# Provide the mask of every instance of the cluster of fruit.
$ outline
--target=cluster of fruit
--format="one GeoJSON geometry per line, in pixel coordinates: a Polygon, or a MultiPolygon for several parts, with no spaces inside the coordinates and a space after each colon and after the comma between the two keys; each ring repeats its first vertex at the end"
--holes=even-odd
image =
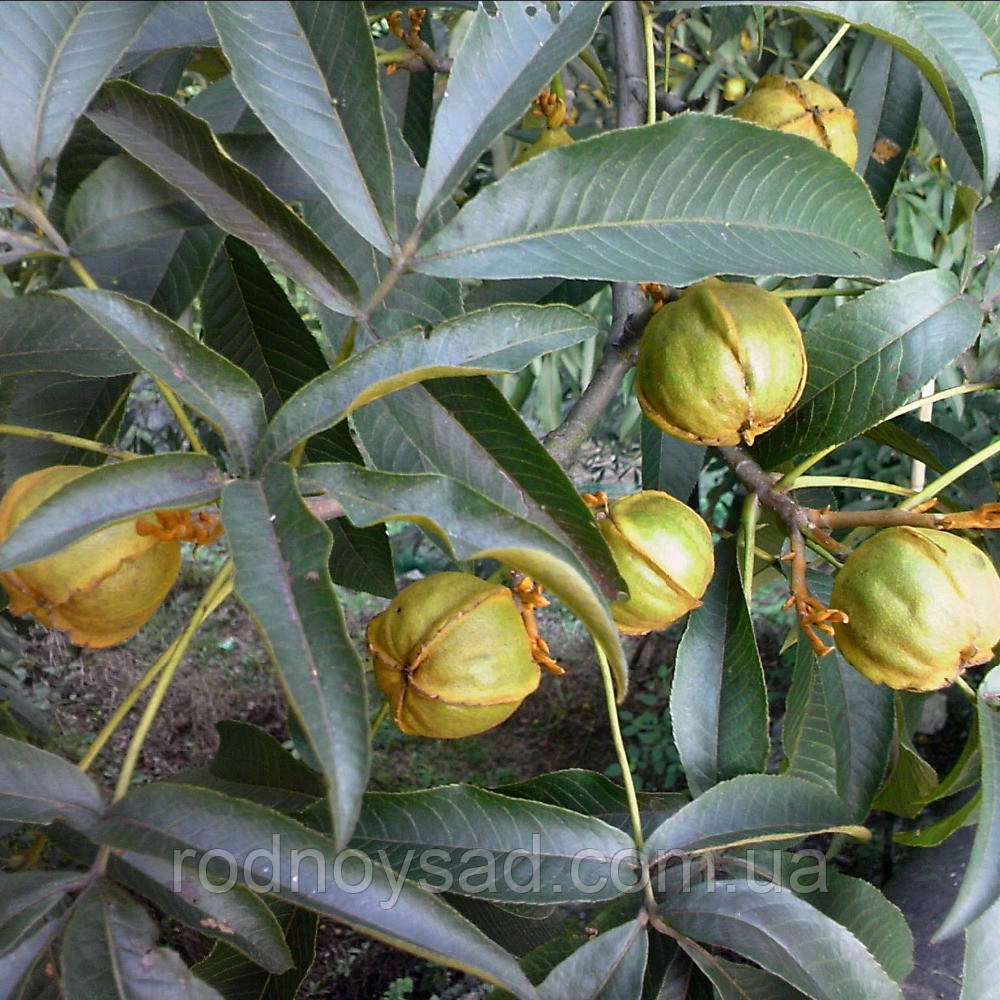
{"type": "MultiPolygon", "coordinates": [[[[539,684],[541,665],[558,671],[534,625],[533,608],[545,602],[533,586],[509,587],[448,571],[410,584],[369,624],[366,637],[376,681],[400,730],[444,739],[472,735],[504,722],[539,684]]],[[[806,380],[806,354],[797,321],[779,297],[754,285],[709,278],[692,286],[653,314],[640,341],[635,388],[642,411],[662,431],[689,441],[719,446],[749,443],[778,424],[798,401],[806,380]]],[[[869,679],[901,689],[929,690],[950,683],[966,667],[988,661],[1000,636],[1000,578],[988,558],[970,542],[942,531],[890,526],[861,545],[838,573],[833,592],[835,642],[846,659],[869,679]]],[[[186,512],[159,512],[156,522],[140,519],[112,524],[48,557],[0,574],[12,611],[65,631],[74,643],[104,648],[129,638],[147,621],[174,583],[180,564],[180,539],[207,541],[217,528],[211,518],[190,519],[186,512]]],[[[664,628],[698,606],[714,572],[713,545],[706,522],[683,502],[659,491],[645,491],[610,502],[601,493],[588,499],[629,592],[610,609],[621,632],[637,634],[664,628]]],[[[807,137],[853,165],[857,152],[853,114],[833,95],[815,83],[766,76],[732,112],[737,117],[807,137]]],[[[0,505],[0,540],[63,485],[89,471],[79,466],[57,466],[26,475],[13,484],[0,505]]],[[[554,97],[538,104],[546,116],[545,148],[571,141],[563,128],[566,107],[554,97]]]]}

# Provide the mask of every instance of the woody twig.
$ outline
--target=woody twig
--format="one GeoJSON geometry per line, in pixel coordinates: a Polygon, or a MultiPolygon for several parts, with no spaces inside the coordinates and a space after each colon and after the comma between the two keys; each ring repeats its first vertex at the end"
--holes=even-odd
{"type": "Polygon", "coordinates": [[[420,37],[420,30],[427,12],[425,7],[406,11],[410,27],[404,31],[402,24],[402,10],[392,12],[387,19],[390,32],[403,41],[411,53],[395,60],[387,67],[387,73],[392,73],[401,68],[413,72],[431,71],[441,73],[450,72],[453,62],[451,58],[439,56],[429,44],[420,37]]]}

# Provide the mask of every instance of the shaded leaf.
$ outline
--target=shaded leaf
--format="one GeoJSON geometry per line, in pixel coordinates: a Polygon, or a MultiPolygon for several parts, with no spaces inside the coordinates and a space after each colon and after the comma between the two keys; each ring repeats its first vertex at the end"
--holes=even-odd
{"type": "MultiPolygon", "coordinates": [[[[554,805],[600,819],[626,832],[632,832],[628,803],[624,789],[600,773],[579,769],[567,769],[540,775],[517,783],[500,786],[494,790],[505,795],[554,805]]],[[[644,832],[648,833],[690,800],[683,793],[641,792],[637,796],[644,832]]]]}
{"type": "Polygon", "coordinates": [[[915,139],[920,114],[922,87],[920,74],[908,59],[885,42],[876,39],[871,46],[852,89],[849,105],[854,111],[858,124],[858,140],[859,154],[856,169],[864,178],[880,210],[885,211],[897,179],[915,139]]]}
{"type": "Polygon", "coordinates": [[[663,433],[643,415],[640,428],[642,457],[642,485],[644,490],[660,490],[685,502],[697,484],[700,471],[705,457],[706,447],[663,433]]]}
{"type": "Polygon", "coordinates": [[[101,290],[67,289],[56,293],[71,300],[104,329],[131,355],[140,367],[172,389],[180,398],[220,431],[232,456],[242,471],[251,469],[257,443],[264,431],[266,421],[260,393],[250,377],[226,358],[202,344],[190,333],[147,305],[101,290]]]}
{"type": "MultiPolygon", "coordinates": [[[[715,987],[715,995],[722,1000],[798,1000],[807,996],[783,980],[755,966],[728,961],[693,944],[682,942],[681,946],[715,987]]],[[[677,999],[686,1000],[686,992],[677,999]]]]}
{"type": "Polygon", "coordinates": [[[355,311],[356,285],[331,252],[308,227],[255,177],[225,156],[205,122],[186,111],[169,98],[148,94],[124,82],[107,83],[87,114],[110,137],[172,185],[180,189],[220,227],[256,247],[330,309],[352,315],[355,311]]]}
{"type": "Polygon", "coordinates": [[[555,806],[504,796],[468,785],[450,785],[421,791],[367,794],[351,846],[430,891],[445,891],[502,902],[540,904],[613,899],[635,889],[639,883],[638,858],[631,837],[603,821],[555,806]]]}
{"type": "Polygon", "coordinates": [[[27,196],[32,194],[44,165],[61,151],[75,123],[112,67],[139,31],[156,4],[134,0],[100,0],[84,3],[37,3],[28,1],[5,4],[0,43],[6,57],[0,63],[0,88],[5,96],[0,121],[0,148],[13,177],[27,196]]]}
{"type": "Polygon", "coordinates": [[[67,207],[65,222],[66,234],[75,255],[131,245],[163,233],[204,225],[207,221],[203,213],[180,192],[166,183],[151,170],[127,156],[121,155],[108,158],[76,189],[67,207]]]}
{"type": "Polygon", "coordinates": [[[493,558],[526,572],[549,588],[586,624],[613,664],[620,693],[627,687],[627,674],[620,642],[605,600],[577,556],[562,542],[537,525],[506,510],[456,480],[433,474],[400,474],[377,472],[346,463],[309,465],[300,470],[304,486],[326,490],[342,504],[351,520],[362,525],[398,519],[414,520],[441,537],[459,559],[493,558]]]}
{"type": "Polygon", "coordinates": [[[289,700],[302,723],[329,785],[327,795],[338,843],[346,844],[357,818],[368,773],[370,752],[363,667],[348,633],[327,569],[332,539],[324,526],[311,515],[299,495],[292,468],[275,464],[262,481],[234,481],[223,492],[222,513],[236,570],[235,592],[257,622],[277,668],[289,700]]]}
{"type": "Polygon", "coordinates": [[[62,925],[62,919],[39,922],[17,947],[0,955],[0,997],[4,1000],[22,1000],[35,1000],[37,994],[33,991],[26,996],[19,990],[20,986],[29,984],[33,970],[45,951],[54,940],[62,925]]]}
{"type": "Polygon", "coordinates": [[[915,749],[900,695],[895,695],[896,711],[896,729],[895,760],[891,770],[873,805],[878,808],[912,819],[922,812],[926,803],[935,798],[938,785],[938,777],[934,769],[915,749]]]}
{"type": "Polygon", "coordinates": [[[641,995],[648,951],[648,940],[645,921],[637,919],[608,930],[589,941],[558,965],[552,971],[538,987],[539,996],[545,1000],[559,1000],[571,996],[580,1000],[637,1000],[641,995]]]}
{"type": "MultiPolygon", "coordinates": [[[[295,391],[329,368],[317,342],[270,272],[251,247],[230,237],[216,260],[202,296],[203,341],[247,372],[256,382],[264,400],[265,411],[270,418],[295,391]]],[[[390,597],[396,592],[392,559],[384,528],[360,529],[340,518],[327,523],[334,540],[329,569],[334,582],[354,589],[390,597]]],[[[313,460],[344,460],[364,463],[345,423],[313,436],[306,453],[313,460]]]]}
{"type": "Polygon", "coordinates": [[[474,197],[442,231],[421,247],[412,266],[426,273],[454,277],[508,278],[554,276],[686,285],[716,273],[805,275],[820,274],[881,278],[888,267],[889,251],[881,219],[863,182],[840,161],[806,140],[725,117],[690,114],[649,126],[606,133],[550,152],[515,169],[474,197]]]}
{"type": "Polygon", "coordinates": [[[799,404],[783,422],[760,442],[758,455],[769,467],[806,450],[811,452],[841,442],[869,429],[910,398],[975,339],[981,323],[981,313],[971,300],[961,295],[956,277],[944,270],[920,272],[879,287],[845,304],[810,328],[804,335],[808,362],[807,382],[799,404]]]}
{"type": "Polygon", "coordinates": [[[210,765],[211,774],[232,782],[241,782],[297,792],[316,798],[326,794],[322,776],[296,758],[272,736],[256,726],[236,720],[222,720],[215,725],[219,736],[219,746],[210,765]]]}
{"type": "Polygon", "coordinates": [[[87,831],[104,810],[102,795],[92,780],[63,758],[31,745],[0,736],[0,819],[46,825],[59,817],[76,829],[87,831]]]}
{"type": "Polygon", "coordinates": [[[518,370],[538,356],[591,337],[596,330],[592,317],[564,306],[509,305],[492,307],[448,321],[426,334],[421,330],[410,330],[378,342],[355,354],[296,393],[273,419],[260,449],[264,463],[282,458],[299,443],[337,423],[356,408],[419,381],[449,375],[492,373],[518,370]]]}
{"type": "MultiPolygon", "coordinates": [[[[936,847],[958,830],[977,821],[981,797],[981,789],[953,812],[938,821],[916,829],[901,831],[893,834],[892,841],[909,847],[936,847]]],[[[941,796],[935,795],[935,799],[941,796]]]]}
{"type": "Polygon", "coordinates": [[[68,300],[52,293],[38,293],[10,298],[0,298],[0,360],[5,378],[33,372],[63,372],[83,376],[95,377],[134,372],[138,366],[101,325],[68,300]]]}
{"type": "Polygon", "coordinates": [[[210,954],[193,966],[193,970],[200,978],[218,991],[225,1000],[294,1000],[302,982],[315,960],[318,919],[316,914],[280,901],[271,901],[268,906],[280,928],[293,959],[293,967],[281,975],[271,974],[243,956],[235,949],[221,941],[216,944],[210,954]]]}
{"type": "Polygon", "coordinates": [[[169,859],[150,857],[129,852],[123,852],[109,859],[108,872],[111,877],[149,900],[165,915],[212,939],[228,942],[232,949],[272,973],[280,973],[292,967],[292,960],[280,928],[261,897],[241,884],[228,887],[225,881],[213,882],[195,866],[176,857],[169,859]]]}
{"type": "Polygon", "coordinates": [[[902,994],[864,945],[843,927],[791,892],[760,893],[741,881],[700,883],[661,902],[660,913],[667,923],[682,934],[742,954],[815,1000],[840,1000],[847,996],[863,996],[868,1000],[901,1000],[902,994]]]}
{"type": "Polygon", "coordinates": [[[245,0],[226,0],[208,6],[236,84],[262,122],[312,178],[337,211],[370,242],[388,254],[394,230],[393,181],[385,124],[381,113],[374,48],[363,7],[358,3],[274,2],[263,5],[245,0]]]}
{"type": "Polygon", "coordinates": [[[199,852],[224,849],[244,878],[287,901],[338,920],[429,959],[459,967],[529,1000],[536,995],[514,959],[435,897],[410,884],[391,879],[382,867],[353,851],[337,853],[332,840],[275,812],[210,791],[163,782],[139,787],[113,807],[98,834],[102,841],[119,847],[162,856],[179,845],[199,852]],[[300,864],[301,851],[316,852],[300,864]]]}
{"type": "Polygon", "coordinates": [[[220,495],[223,483],[214,461],[209,456],[193,453],[165,453],[97,468],[64,485],[22,520],[0,546],[0,568],[7,569],[47,556],[104,526],[159,509],[185,508],[210,503],[220,495]]]}
{"type": "Polygon", "coordinates": [[[156,948],[158,929],[142,905],[108,882],[100,880],[77,903],[66,927],[60,955],[62,983],[68,1000],[82,1000],[87,997],[129,1000],[151,1000],[168,995],[179,1000],[218,1000],[219,994],[193,975],[176,952],[166,948],[156,948]]]}
{"type": "Polygon", "coordinates": [[[209,269],[223,238],[223,233],[213,225],[186,230],[167,259],[164,267],[149,301],[153,308],[172,318],[178,318],[185,312],[199,293],[206,279],[209,269]]]}
{"type": "Polygon", "coordinates": [[[603,11],[602,6],[580,1],[561,3],[557,17],[543,5],[520,2],[500,4],[492,15],[481,8],[475,14],[449,75],[448,88],[436,114],[417,212],[422,217],[451,192],[496,137],[519,118],[556,72],[590,42],[603,11]]]}
{"type": "Polygon", "coordinates": [[[65,893],[78,889],[87,877],[80,872],[62,871],[28,871],[0,874],[0,953],[11,946],[7,934],[9,921],[41,904],[58,901],[65,893]]]}
{"type": "Polygon", "coordinates": [[[846,807],[831,793],[803,779],[785,776],[755,774],[739,776],[715,785],[664,822],[647,838],[645,852],[651,860],[667,855],[703,853],[717,848],[773,840],[796,840],[813,833],[836,831],[868,838],[863,828],[850,826],[846,807]]]}
{"type": "Polygon", "coordinates": [[[995,667],[983,678],[978,691],[977,706],[982,764],[982,796],[979,812],[979,820],[969,859],[956,900],[935,935],[935,940],[946,938],[969,925],[995,906],[1000,896],[1000,868],[996,863],[1000,845],[1000,668],[995,667]]]}
{"type": "Polygon", "coordinates": [[[1000,996],[1000,979],[996,975],[996,944],[1000,930],[1000,901],[967,927],[961,996],[958,1000],[998,1000],[1000,996]]]}
{"type": "Polygon", "coordinates": [[[670,698],[670,708],[674,738],[691,792],[697,796],[720,781],[744,773],[764,772],[770,749],[768,702],[763,670],[737,564],[736,542],[722,541],[715,548],[715,573],[702,599],[702,607],[691,614],[677,653],[670,698]]]}

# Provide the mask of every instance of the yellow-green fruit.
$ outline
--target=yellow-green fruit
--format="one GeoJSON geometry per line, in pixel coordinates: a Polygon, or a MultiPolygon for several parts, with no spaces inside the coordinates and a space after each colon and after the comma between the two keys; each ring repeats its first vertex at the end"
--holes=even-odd
{"type": "Polygon", "coordinates": [[[806,359],[801,334],[795,318],[779,297],[754,285],[726,282],[712,277],[688,288],[677,301],[666,304],[648,323],[640,343],[635,383],[638,400],[645,415],[663,431],[693,442],[714,445],[734,445],[745,439],[748,443],[780,422],[799,398],[805,383],[806,359]]]}
{"type": "Polygon", "coordinates": [[[751,91],[730,113],[734,117],[788,133],[802,136],[831,152],[853,168],[857,159],[858,149],[856,137],[857,124],[853,111],[845,106],[835,94],[811,80],[791,79],[774,75],[768,75],[761,78],[751,91]]]}
{"type": "Polygon", "coordinates": [[[439,738],[459,738],[483,732],[505,721],[539,685],[540,668],[533,658],[530,640],[510,589],[463,573],[441,572],[415,582],[401,591],[386,609],[369,622],[366,637],[378,687],[388,701],[394,721],[404,733],[439,738]]]}
{"type": "Polygon", "coordinates": [[[836,646],[848,662],[870,680],[900,690],[930,691],[950,684],[965,668],[989,661],[1000,636],[1000,578],[988,557],[972,543],[944,531],[898,526],[884,529],[858,547],[837,575],[831,598],[831,606],[847,614],[849,622],[835,625],[836,646]]]}
{"type": "Polygon", "coordinates": [[[725,100],[731,102],[739,101],[746,94],[746,82],[741,76],[727,78],[723,84],[722,93],[725,100]]]}
{"type": "MultiPolygon", "coordinates": [[[[138,535],[134,518],[106,526],[43,559],[0,573],[0,582],[10,598],[10,610],[17,615],[31,615],[44,625],[64,631],[75,644],[97,648],[112,646],[134,635],[148,620],[166,596],[178,575],[181,557],[179,540],[161,541],[152,535],[138,535]]],[[[5,540],[22,520],[63,485],[92,471],[83,466],[54,466],[22,476],[12,485],[0,503],[0,540],[5,540]]]]}
{"type": "Polygon", "coordinates": [[[621,631],[630,634],[643,634],[666,627],[699,605],[714,571],[714,557],[711,536],[703,519],[689,507],[666,493],[658,491],[644,491],[611,502],[607,514],[598,516],[598,526],[629,589],[629,598],[611,605],[613,618],[621,631]]]}
{"type": "Polygon", "coordinates": [[[539,137],[535,142],[524,149],[515,157],[512,166],[518,166],[552,149],[572,144],[574,141],[565,128],[561,126],[557,128],[544,128],[539,137]]]}

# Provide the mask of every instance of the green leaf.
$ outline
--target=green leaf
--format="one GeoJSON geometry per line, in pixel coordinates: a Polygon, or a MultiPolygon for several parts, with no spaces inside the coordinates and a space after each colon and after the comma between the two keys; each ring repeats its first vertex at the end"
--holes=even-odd
{"type": "Polygon", "coordinates": [[[848,21],[888,42],[914,62],[932,85],[954,120],[959,109],[954,109],[948,86],[952,83],[971,112],[975,127],[959,132],[973,159],[984,170],[985,190],[992,188],[1000,171],[1000,75],[995,51],[975,20],[953,3],[931,3],[877,4],[850,2],[800,2],[786,5],[798,10],[819,12],[840,20],[848,21]]]}
{"type": "Polygon", "coordinates": [[[206,217],[181,192],[167,184],[155,173],[128,156],[120,155],[105,160],[75,191],[66,209],[65,229],[74,254],[80,256],[87,253],[131,245],[161,234],[207,224],[206,217]]]}
{"type": "MultiPolygon", "coordinates": [[[[542,775],[521,782],[500,786],[494,790],[508,796],[528,799],[557,806],[597,818],[625,832],[632,832],[628,801],[624,789],[605,776],[596,772],[578,769],[567,769],[542,775]]],[[[657,793],[639,792],[637,796],[644,833],[648,833],[690,800],[682,793],[657,793]]]]}
{"type": "Polygon", "coordinates": [[[149,300],[154,309],[174,319],[180,317],[188,308],[201,290],[224,235],[215,225],[209,225],[186,230],[162,262],[163,266],[149,300]]]}
{"type": "Polygon", "coordinates": [[[339,422],[358,407],[422,380],[450,375],[469,375],[517,371],[536,357],[595,335],[596,329],[593,318],[567,306],[508,305],[492,307],[445,322],[426,335],[422,330],[410,330],[380,341],[354,355],[297,392],[275,416],[260,449],[264,464],[287,455],[297,444],[339,422]]]}
{"type": "MultiPolygon", "coordinates": [[[[692,943],[680,942],[682,947],[715,988],[715,995],[721,1000],[798,1000],[807,996],[783,980],[754,966],[729,961],[711,953],[692,943]]],[[[678,1000],[686,1000],[687,992],[678,996],[678,1000]]]]}
{"type": "Polygon", "coordinates": [[[927,802],[935,798],[938,785],[938,777],[933,767],[919,754],[914,746],[905,715],[901,697],[898,693],[895,697],[896,707],[896,725],[897,737],[895,749],[895,762],[885,782],[873,804],[874,807],[912,819],[922,812],[927,802]]]}
{"type": "Polygon", "coordinates": [[[178,1000],[220,1000],[218,993],[193,975],[176,952],[166,948],[157,948],[158,929],[143,906],[109,882],[99,880],[75,905],[63,938],[60,958],[62,983],[67,1000],[83,1000],[88,997],[99,997],[103,1000],[137,1000],[167,995],[178,1000]]]}
{"type": "Polygon", "coordinates": [[[556,276],[685,285],[717,273],[748,275],[834,275],[879,278],[885,275],[890,255],[882,221],[863,182],[846,165],[809,141],[728,118],[690,114],[654,125],[606,133],[550,152],[517,168],[473,198],[442,231],[421,248],[412,266],[428,274],[469,278],[506,278],[556,276]]]}
{"type": "Polygon", "coordinates": [[[301,220],[257,179],[224,154],[205,122],[187,112],[171,99],[144,92],[122,81],[107,84],[87,114],[101,130],[168,182],[182,191],[224,230],[245,240],[272,259],[284,273],[298,282],[328,308],[353,316],[356,310],[357,286],[326,246],[301,220]]]}
{"type": "Polygon", "coordinates": [[[266,421],[260,392],[250,377],[230,361],[199,342],[193,335],[147,305],[105,290],[63,289],[58,294],[70,300],[107,331],[134,359],[139,366],[173,390],[180,398],[220,431],[234,459],[242,471],[248,471],[252,466],[257,443],[263,434],[266,421]]]}
{"type": "Polygon", "coordinates": [[[459,559],[492,558],[526,572],[552,590],[587,626],[610,659],[622,694],[627,687],[627,670],[618,635],[602,594],[575,553],[543,527],[513,514],[456,480],[435,474],[397,474],[372,471],[348,463],[307,465],[300,471],[304,487],[327,491],[342,504],[351,520],[362,525],[400,519],[416,521],[442,538],[459,559]]]}
{"type": "Polygon", "coordinates": [[[395,227],[392,170],[385,124],[382,117],[374,49],[364,9],[359,3],[273,2],[263,5],[245,0],[227,0],[207,6],[236,84],[255,113],[315,182],[337,211],[370,242],[388,254],[395,227]]]}
{"type": "MultiPolygon", "coordinates": [[[[254,249],[230,236],[216,260],[201,298],[203,341],[246,371],[256,382],[262,394],[267,415],[271,417],[295,391],[329,368],[316,340],[254,249]]],[[[359,529],[339,519],[327,523],[334,540],[329,571],[334,582],[353,589],[390,597],[396,592],[391,553],[384,529],[359,529]]],[[[312,437],[306,454],[314,460],[345,460],[364,463],[345,423],[312,437]]]]}
{"type": "Polygon", "coordinates": [[[236,720],[222,720],[215,725],[219,736],[219,747],[210,764],[211,773],[221,779],[297,792],[316,798],[325,796],[325,788],[322,776],[296,758],[272,736],[256,726],[236,720]]]}
{"type": "Polygon", "coordinates": [[[215,463],[208,456],[192,453],[166,453],[100,467],[64,485],[22,521],[0,546],[0,569],[9,569],[47,556],[108,524],[160,509],[184,508],[210,503],[219,497],[223,483],[215,463]]]}
{"type": "Polygon", "coordinates": [[[662,432],[644,416],[641,421],[642,485],[644,490],[660,490],[684,501],[689,497],[698,482],[699,474],[705,458],[706,448],[662,432]]]}
{"type": "Polygon", "coordinates": [[[673,735],[692,794],[697,796],[722,780],[746,773],[764,772],[770,751],[768,702],[763,670],[737,564],[736,545],[734,540],[720,542],[715,549],[715,573],[702,600],[702,607],[691,614],[677,653],[670,698],[673,735]]]}
{"type": "Polygon", "coordinates": [[[669,926],[684,935],[739,953],[815,1000],[842,1000],[846,997],[864,997],[868,1000],[902,1000],[902,993],[861,942],[845,928],[791,892],[760,892],[742,881],[699,883],[684,893],[674,894],[660,902],[660,914],[669,926]]]}
{"type": "Polygon", "coordinates": [[[534,905],[608,900],[636,890],[639,882],[638,860],[631,837],[603,821],[555,806],[505,796],[468,785],[452,785],[412,792],[367,794],[351,846],[429,891],[444,891],[496,901],[534,905]]]}
{"type": "Polygon", "coordinates": [[[844,875],[831,869],[821,851],[813,850],[791,855],[779,851],[750,849],[745,855],[748,875],[757,891],[781,892],[790,890],[848,930],[861,941],[892,979],[902,983],[912,970],[914,963],[914,944],[912,935],[903,913],[874,886],[864,880],[844,875]],[[767,891],[767,882],[773,883],[767,891]]]}
{"type": "Polygon", "coordinates": [[[61,918],[48,921],[39,921],[27,936],[13,949],[0,955],[0,983],[7,992],[2,993],[3,1000],[34,1000],[39,995],[33,990],[25,995],[19,987],[30,987],[31,975],[60,930],[63,922],[61,918]]]}
{"type": "Polygon", "coordinates": [[[957,0],[957,6],[975,20],[990,42],[996,55],[1000,56],[1000,12],[991,0],[957,0]]]}
{"type": "Polygon", "coordinates": [[[79,872],[61,871],[21,871],[0,874],[0,925],[3,935],[0,952],[4,952],[9,945],[6,925],[17,916],[31,910],[40,904],[58,900],[68,892],[78,889],[86,880],[86,876],[79,872]]]}
{"type": "Polygon", "coordinates": [[[90,829],[105,809],[102,796],[93,781],[63,758],[25,743],[0,736],[0,819],[35,824],[47,824],[60,818],[75,829],[86,831],[90,829]]]}
{"type": "Polygon", "coordinates": [[[586,943],[558,965],[538,987],[539,996],[544,1000],[562,1000],[571,996],[580,1000],[637,1000],[641,996],[648,952],[648,939],[645,920],[637,919],[604,932],[586,943]]]}
{"type": "MultiPolygon", "coordinates": [[[[893,834],[893,842],[909,847],[937,847],[958,830],[977,821],[979,807],[981,803],[981,789],[960,807],[953,812],[938,821],[916,829],[901,831],[893,834]]],[[[935,799],[941,797],[935,794],[935,799]]]]}
{"type": "MultiPolygon", "coordinates": [[[[129,375],[106,378],[84,378],[56,373],[34,373],[0,383],[0,412],[5,423],[80,436],[105,443],[114,442],[132,379],[129,375]]],[[[99,454],[44,440],[3,435],[0,440],[4,479],[8,486],[25,473],[57,464],[93,465],[103,459],[99,454]]]]}
{"type": "Polygon", "coordinates": [[[940,940],[949,937],[979,918],[1000,899],[1000,868],[996,863],[1000,845],[1000,668],[994,667],[983,679],[978,691],[977,706],[982,764],[982,798],[979,810],[979,820],[969,859],[956,900],[933,939],[940,940]]]}
{"type": "MultiPolygon", "coordinates": [[[[889,688],[873,684],[846,663],[836,650],[819,658],[800,633],[796,648],[796,661],[787,701],[782,740],[789,775],[809,780],[839,795],[848,808],[853,821],[863,823],[882,784],[888,766],[894,729],[893,693],[889,688]]],[[[814,589],[814,595],[823,600],[824,594],[814,589]]]]}
{"type": "Polygon", "coordinates": [[[5,378],[35,372],[63,372],[83,376],[95,377],[134,372],[137,366],[105,329],[68,300],[51,293],[38,293],[10,298],[0,298],[0,360],[5,378]]]}
{"type": "Polygon", "coordinates": [[[807,382],[799,404],[778,427],[761,440],[759,457],[769,468],[806,450],[811,452],[844,441],[873,427],[900,405],[916,396],[920,388],[974,341],[983,317],[974,303],[960,293],[956,277],[947,271],[923,271],[883,285],[847,303],[810,328],[804,336],[808,362],[807,382]]]}
{"type": "Polygon", "coordinates": [[[493,15],[477,9],[449,75],[448,86],[435,118],[424,179],[417,207],[418,216],[422,217],[451,192],[496,137],[515,122],[526,111],[540,90],[546,87],[555,73],[590,42],[603,11],[603,6],[577,0],[560,4],[557,17],[543,5],[519,2],[499,5],[493,15]]]}
{"type": "Polygon", "coordinates": [[[155,7],[155,3],[111,0],[64,4],[28,2],[5,4],[0,44],[7,57],[0,64],[0,89],[5,95],[0,121],[0,146],[7,167],[25,195],[32,195],[44,165],[60,153],[78,117],[155,7]]]}
{"type": "Polygon", "coordinates": [[[277,813],[211,791],[167,783],[157,783],[138,788],[114,806],[97,834],[104,843],[142,853],[165,856],[178,847],[190,847],[198,856],[210,851],[223,851],[231,863],[220,866],[227,875],[234,868],[247,880],[286,901],[332,918],[429,959],[458,967],[529,1000],[536,995],[513,958],[434,896],[387,873],[384,868],[354,851],[338,852],[332,840],[277,813]]]}
{"type": "Polygon", "coordinates": [[[796,840],[818,832],[844,832],[867,839],[864,828],[850,826],[846,807],[831,793],[803,779],[785,776],[754,774],[739,776],[715,785],[664,822],[646,840],[645,853],[651,861],[665,855],[698,854],[724,847],[732,847],[761,841],[796,840]]]}
{"type": "Polygon", "coordinates": [[[279,927],[293,959],[293,966],[281,975],[272,975],[222,941],[216,943],[210,954],[193,966],[193,970],[200,978],[218,991],[225,1000],[295,1000],[300,986],[315,960],[318,919],[316,914],[280,901],[271,901],[268,907],[279,927]]]}
{"type": "Polygon", "coordinates": [[[280,928],[260,895],[241,885],[227,887],[225,882],[211,883],[196,866],[178,859],[154,858],[130,852],[123,852],[109,859],[108,872],[111,877],[151,902],[165,915],[212,939],[228,942],[232,949],[272,973],[282,973],[292,967],[292,959],[280,928]]]}
{"type": "Polygon", "coordinates": [[[349,635],[327,568],[332,539],[326,528],[310,514],[299,495],[292,468],[275,464],[262,481],[234,481],[223,492],[222,513],[236,570],[235,592],[254,617],[272,655],[289,700],[302,723],[328,782],[328,800],[339,844],[347,843],[357,818],[369,769],[370,753],[363,667],[349,635]]]}
{"type": "Polygon", "coordinates": [[[966,940],[961,995],[959,1000],[998,1000],[1000,996],[1000,981],[996,974],[996,944],[1000,930],[1000,902],[997,902],[966,928],[966,940]]]}
{"type": "Polygon", "coordinates": [[[885,211],[897,179],[915,139],[920,113],[922,88],[920,74],[911,62],[885,42],[874,40],[865,58],[851,92],[849,106],[854,110],[858,125],[859,158],[856,168],[868,185],[879,208],[885,211]]]}

